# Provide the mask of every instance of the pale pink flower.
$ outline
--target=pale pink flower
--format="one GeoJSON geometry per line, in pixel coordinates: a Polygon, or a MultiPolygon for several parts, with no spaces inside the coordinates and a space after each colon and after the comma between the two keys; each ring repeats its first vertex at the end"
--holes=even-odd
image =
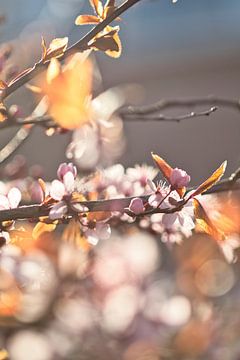
{"type": "Polygon", "coordinates": [[[143,202],[141,198],[136,198],[132,199],[129,206],[129,210],[135,214],[137,215],[144,212],[144,207],[143,202]]]}
{"type": "MultiPolygon", "coordinates": [[[[194,214],[193,201],[191,200],[186,204],[185,204],[181,210],[173,213],[168,214],[164,214],[162,218],[162,222],[166,229],[171,229],[174,225],[178,225],[180,231],[182,227],[183,228],[187,230],[192,230],[195,226],[193,219],[194,218],[194,214]]],[[[168,203],[168,207],[172,207],[172,206],[176,207],[177,203],[182,201],[182,200],[179,195],[176,191],[172,191],[174,192],[171,192],[171,197],[167,198],[165,203],[168,203]]]]}
{"type": "Polygon", "coordinates": [[[49,195],[55,200],[60,202],[56,204],[50,209],[49,215],[50,219],[55,220],[60,218],[66,214],[68,209],[66,202],[64,201],[64,197],[69,196],[74,190],[74,186],[75,180],[77,173],[75,168],[72,163],[67,164],[66,163],[59,165],[58,172],[58,176],[63,181],[57,180],[53,180],[50,186],[49,195]]]}
{"type": "Polygon", "coordinates": [[[171,186],[175,189],[178,189],[187,186],[190,181],[191,178],[190,177],[185,171],[178,168],[174,168],[171,173],[169,181],[170,181],[171,186]]]}
{"type": "Polygon", "coordinates": [[[57,171],[58,178],[62,181],[66,173],[71,172],[73,174],[74,178],[75,179],[77,175],[77,170],[76,166],[73,165],[73,163],[61,163],[57,171]]]}
{"type": "Polygon", "coordinates": [[[0,195],[0,210],[17,208],[21,200],[21,193],[19,189],[15,187],[11,189],[10,190],[6,196],[1,194],[0,195]]]}
{"type": "Polygon", "coordinates": [[[149,205],[155,208],[159,207],[160,204],[163,203],[164,198],[166,197],[169,191],[169,188],[165,186],[165,184],[161,182],[160,182],[157,187],[154,182],[150,180],[148,180],[148,184],[152,191],[154,191],[154,194],[151,195],[148,200],[149,205]]]}
{"type": "Polygon", "coordinates": [[[98,222],[93,229],[84,226],[83,229],[84,233],[87,238],[88,242],[93,245],[95,245],[97,244],[99,240],[106,240],[110,237],[111,233],[111,229],[109,224],[102,222],[98,222]]]}

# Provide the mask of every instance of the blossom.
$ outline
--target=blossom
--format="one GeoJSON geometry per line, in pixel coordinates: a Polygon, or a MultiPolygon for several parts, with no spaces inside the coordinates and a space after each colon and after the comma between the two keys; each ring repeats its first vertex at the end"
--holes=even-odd
{"type": "Polygon", "coordinates": [[[186,173],[187,172],[178,168],[174,168],[171,173],[169,180],[172,187],[175,189],[183,188],[183,187],[187,186],[190,181],[190,176],[186,173]]]}
{"type": "Polygon", "coordinates": [[[163,203],[164,199],[165,199],[169,192],[169,187],[165,186],[165,183],[160,182],[156,187],[155,183],[152,181],[148,181],[149,188],[150,187],[154,193],[149,197],[148,201],[149,205],[155,208],[159,207],[160,204],[163,203]]]}
{"type": "MultiPolygon", "coordinates": [[[[162,222],[166,229],[170,229],[175,225],[177,225],[181,228],[179,229],[183,228],[187,230],[192,230],[195,226],[193,219],[194,217],[194,213],[193,202],[194,201],[190,200],[178,211],[176,211],[172,213],[165,213],[162,218],[162,222]]],[[[176,190],[170,193],[172,194],[165,201],[166,205],[168,202],[168,207],[172,207],[172,206],[176,207],[179,203],[180,206],[182,200],[176,190]]]]}
{"type": "Polygon", "coordinates": [[[1,194],[0,195],[0,210],[17,208],[21,200],[21,193],[19,189],[15,187],[11,189],[10,190],[6,196],[1,194]]]}
{"type": "Polygon", "coordinates": [[[74,186],[75,180],[77,173],[75,166],[71,163],[68,164],[64,163],[59,166],[57,173],[60,180],[53,180],[51,184],[49,193],[51,197],[55,200],[59,202],[52,207],[49,214],[50,219],[54,220],[60,218],[67,213],[68,208],[64,197],[69,197],[74,190],[74,186]]]}
{"type": "Polygon", "coordinates": [[[96,222],[93,228],[86,226],[83,227],[84,234],[87,238],[88,242],[93,245],[95,245],[98,243],[99,239],[103,240],[107,240],[110,236],[111,234],[111,230],[110,225],[104,222],[96,222]]]}
{"type": "Polygon", "coordinates": [[[144,207],[143,202],[141,198],[135,198],[133,199],[132,199],[129,206],[129,210],[135,214],[137,215],[143,212],[144,212],[144,207]]]}

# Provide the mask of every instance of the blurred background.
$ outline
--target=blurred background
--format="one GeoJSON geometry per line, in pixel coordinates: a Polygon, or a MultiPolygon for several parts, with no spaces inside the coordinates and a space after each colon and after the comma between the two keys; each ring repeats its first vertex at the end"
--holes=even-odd
{"type": "MultiPolygon", "coordinates": [[[[240,26],[239,19],[240,3],[236,0],[204,0],[198,1],[180,0],[173,4],[170,0],[143,0],[123,15],[120,34],[123,45],[123,53],[119,60],[112,59],[103,54],[97,53],[96,58],[103,78],[102,89],[128,83],[136,83],[142,85],[144,89],[139,97],[139,104],[148,104],[163,98],[171,99],[176,98],[214,95],[229,98],[238,98],[240,93],[240,84],[239,63],[240,58],[239,39],[240,26]]],[[[140,123],[124,124],[127,141],[126,151],[120,161],[127,166],[144,162],[151,163],[150,151],[158,152],[172,164],[184,168],[192,175],[195,183],[200,181],[225,159],[228,159],[228,174],[238,166],[240,158],[239,154],[240,114],[232,110],[220,109],[209,117],[186,120],[180,123],[140,123]]],[[[0,10],[6,19],[0,30],[1,43],[8,41],[14,44],[13,62],[22,70],[39,58],[41,35],[48,41],[56,37],[69,36],[70,44],[79,39],[90,27],[78,27],[74,25],[74,18],[81,13],[89,13],[89,1],[71,0],[18,0],[1,1],[0,10]]],[[[58,163],[62,161],[70,135],[46,138],[41,129],[35,129],[34,134],[21,149],[21,153],[27,155],[29,164],[38,163],[43,165],[49,178],[53,177],[58,163]]],[[[32,108],[29,91],[22,89],[8,101],[23,105],[23,112],[27,114],[32,108]]],[[[10,134],[6,131],[0,138],[3,146],[10,134]]],[[[185,113],[188,109],[180,109],[170,114],[185,113]]]]}
{"type": "MultiPolygon", "coordinates": [[[[141,229],[125,222],[114,231],[109,241],[100,241],[95,250],[87,253],[70,243],[61,241],[59,234],[45,233],[37,239],[32,239],[32,228],[27,229],[25,238],[2,248],[0,255],[0,360],[8,358],[1,348],[8,348],[11,360],[171,360],[240,359],[239,333],[240,329],[239,306],[239,261],[231,265],[227,263],[217,243],[204,234],[196,234],[187,239],[179,246],[169,242],[163,245],[161,221],[153,215],[150,228],[145,218],[141,229]]],[[[97,93],[117,85],[133,83],[141,85],[136,94],[138,104],[149,104],[163,98],[168,99],[214,95],[234,99],[240,98],[240,49],[239,42],[240,24],[239,20],[240,4],[239,0],[179,0],[174,4],[169,0],[143,0],[122,16],[120,36],[123,44],[123,54],[117,61],[99,53],[95,54],[102,81],[97,93]]],[[[192,176],[194,183],[199,183],[224,160],[228,160],[227,175],[239,166],[240,112],[220,108],[210,116],[185,120],[180,123],[124,123],[126,149],[119,161],[128,166],[144,162],[152,165],[150,151],[156,151],[171,164],[187,170],[192,176]]],[[[41,34],[49,44],[53,38],[68,36],[70,44],[76,41],[87,31],[89,27],[76,27],[73,22],[78,14],[90,12],[88,1],[76,0],[0,0],[0,14],[6,18],[0,29],[1,45],[8,42],[13,45],[12,62],[20,71],[31,65],[40,58],[41,34]]],[[[71,134],[46,136],[43,129],[36,128],[18,152],[26,157],[28,165],[41,164],[45,171],[44,178],[51,179],[55,177],[57,167],[64,159],[71,134]]],[[[23,87],[8,99],[8,104],[19,104],[23,115],[27,115],[34,109],[34,96],[23,87]]],[[[239,207],[226,207],[230,201],[238,201],[234,195],[221,198],[226,217],[222,224],[239,228],[239,207]]],[[[0,139],[2,148],[16,130],[1,130],[0,139]]],[[[121,176],[116,175],[116,167],[111,176],[122,185],[121,176]]],[[[182,114],[189,110],[178,109],[167,114],[182,114]]],[[[235,233],[231,241],[239,246],[239,237],[235,233]]],[[[215,203],[213,199],[211,212],[215,215],[215,203]]],[[[25,161],[19,156],[14,162],[25,161]]]]}

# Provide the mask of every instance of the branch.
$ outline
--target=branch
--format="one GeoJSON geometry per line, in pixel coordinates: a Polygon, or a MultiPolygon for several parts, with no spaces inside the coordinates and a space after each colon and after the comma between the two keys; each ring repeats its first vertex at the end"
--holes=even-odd
{"type": "Polygon", "coordinates": [[[214,111],[215,112],[218,108],[215,106],[207,110],[199,112],[192,112],[185,114],[177,116],[167,116],[162,114],[158,114],[153,116],[148,116],[144,114],[132,113],[127,113],[123,115],[120,110],[120,113],[125,121],[145,121],[143,122],[150,121],[156,121],[179,122],[183,120],[189,119],[197,117],[203,117],[211,115],[214,111]]]}
{"type": "Polygon", "coordinates": [[[14,136],[8,143],[8,144],[3,147],[0,151],[0,164],[7,160],[23,143],[28,137],[29,136],[32,129],[33,128],[21,128],[21,129],[17,131],[17,132],[14,136]]]}
{"type": "MultiPolygon", "coordinates": [[[[13,220],[38,219],[43,216],[48,216],[50,211],[51,207],[46,207],[46,205],[36,204],[38,205],[28,205],[19,207],[15,209],[0,210],[0,223],[4,221],[13,220]]],[[[136,196],[130,197],[106,200],[89,201],[85,201],[79,202],[80,205],[89,209],[89,212],[113,212],[115,211],[129,214],[128,208],[132,199],[136,198],[136,196]]],[[[236,190],[240,190],[240,182],[236,182],[240,177],[240,169],[239,169],[228,178],[221,181],[206,192],[205,194],[211,194],[228,191],[236,190]]],[[[169,208],[159,209],[161,208],[152,209],[149,211],[139,215],[140,216],[157,213],[173,213],[180,210],[181,207],[169,208]]],[[[147,202],[150,195],[140,196],[143,202],[147,202]]],[[[72,216],[76,215],[76,213],[69,209],[68,216],[72,216]]],[[[188,189],[189,191],[193,189],[188,189]]],[[[87,211],[82,211],[85,213],[87,211]]]]}
{"type": "Polygon", "coordinates": [[[124,107],[120,109],[119,114],[125,118],[129,116],[135,116],[139,115],[140,116],[152,114],[157,113],[164,110],[168,110],[173,108],[192,107],[201,106],[222,107],[231,108],[237,111],[240,111],[240,100],[235,100],[229,99],[213,96],[207,96],[207,97],[179,99],[165,100],[163,99],[157,102],[150,105],[140,106],[130,106],[124,107]]]}
{"type": "MultiPolygon", "coordinates": [[[[61,61],[65,59],[77,51],[77,52],[81,52],[88,49],[88,45],[89,41],[93,39],[97,34],[104,30],[105,27],[127,10],[135,4],[141,0],[126,0],[122,5],[118,7],[115,11],[100,23],[96,25],[93,29],[88,32],[85,36],[68,48],[66,50],[64,54],[61,58],[61,61]]],[[[1,101],[6,98],[18,89],[31,80],[44,71],[48,67],[49,62],[44,62],[40,61],[33,66],[29,71],[24,74],[3,91],[1,97],[1,101]]]]}

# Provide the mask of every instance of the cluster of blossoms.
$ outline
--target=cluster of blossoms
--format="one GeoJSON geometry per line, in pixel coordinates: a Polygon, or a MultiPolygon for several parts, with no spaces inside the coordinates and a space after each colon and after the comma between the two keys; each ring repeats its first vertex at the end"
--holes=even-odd
{"type": "MultiPolygon", "coordinates": [[[[178,168],[172,168],[158,155],[152,154],[154,160],[166,180],[156,183],[157,169],[146,165],[129,168],[125,171],[122,165],[117,164],[89,177],[81,179],[77,177],[77,168],[71,163],[64,163],[59,166],[57,173],[58,179],[53,180],[50,184],[46,184],[41,180],[38,184],[41,188],[41,202],[40,206],[49,209],[48,217],[40,219],[40,223],[47,224],[52,223],[55,227],[58,223],[67,222],[68,224],[63,236],[65,239],[87,247],[97,244],[98,240],[110,238],[111,232],[110,225],[136,222],[140,227],[161,235],[162,242],[173,243],[180,243],[184,237],[189,237],[197,223],[207,233],[216,239],[226,257],[230,261],[234,260],[233,250],[239,246],[239,239],[231,236],[223,231],[217,230],[208,216],[201,204],[203,202],[201,194],[218,181],[224,172],[226,164],[222,164],[216,172],[195,190],[188,192],[186,189],[190,181],[190,177],[185,171],[178,168]],[[95,208],[103,201],[105,201],[105,208],[95,208]]],[[[17,208],[21,198],[21,192],[16,188],[12,188],[7,195],[0,195],[0,206],[2,210],[17,208]]],[[[9,236],[8,232],[14,227],[14,221],[2,222],[1,231],[1,238],[8,240],[9,236]]]]}

